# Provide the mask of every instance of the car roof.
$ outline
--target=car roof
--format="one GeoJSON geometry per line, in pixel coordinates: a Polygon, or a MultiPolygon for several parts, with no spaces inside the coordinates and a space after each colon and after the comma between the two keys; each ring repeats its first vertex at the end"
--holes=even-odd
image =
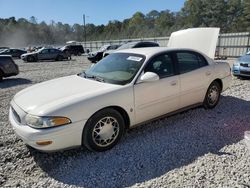
{"type": "Polygon", "coordinates": [[[0,58],[12,58],[12,56],[10,55],[0,55],[0,58]]]}
{"type": "Polygon", "coordinates": [[[207,57],[206,55],[201,52],[191,49],[185,48],[176,48],[160,47],[148,47],[144,48],[136,48],[120,50],[113,52],[116,53],[131,53],[143,55],[147,57],[147,58],[159,53],[168,52],[179,50],[185,50],[195,52],[197,52],[207,57]]]}

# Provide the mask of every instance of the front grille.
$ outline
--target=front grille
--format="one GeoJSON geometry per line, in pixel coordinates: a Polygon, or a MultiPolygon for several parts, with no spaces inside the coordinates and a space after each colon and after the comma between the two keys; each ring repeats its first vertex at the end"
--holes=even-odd
{"type": "Polygon", "coordinates": [[[250,71],[240,71],[241,74],[250,75],[250,71]]]}
{"type": "Polygon", "coordinates": [[[250,67],[250,66],[247,65],[249,64],[245,64],[241,63],[240,66],[245,67],[250,67]]]}
{"type": "Polygon", "coordinates": [[[21,123],[21,118],[20,117],[14,109],[14,108],[11,107],[12,112],[16,121],[19,123],[21,123]]]}

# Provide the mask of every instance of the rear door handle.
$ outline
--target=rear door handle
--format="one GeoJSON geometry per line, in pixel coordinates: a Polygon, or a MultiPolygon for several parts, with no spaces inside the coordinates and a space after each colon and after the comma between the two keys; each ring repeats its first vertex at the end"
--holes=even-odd
{"type": "Polygon", "coordinates": [[[212,74],[210,73],[212,72],[208,71],[206,72],[206,76],[208,76],[212,74]]]}
{"type": "Polygon", "coordinates": [[[177,85],[177,81],[174,81],[170,82],[171,86],[173,86],[177,85]]]}

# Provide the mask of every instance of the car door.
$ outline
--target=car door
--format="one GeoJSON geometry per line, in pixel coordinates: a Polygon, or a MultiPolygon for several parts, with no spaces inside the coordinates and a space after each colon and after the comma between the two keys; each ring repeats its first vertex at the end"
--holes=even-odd
{"type": "Polygon", "coordinates": [[[159,80],[151,82],[142,82],[138,81],[134,86],[135,109],[136,123],[140,123],[176,110],[178,109],[179,105],[179,92],[180,88],[179,83],[179,77],[176,73],[173,59],[171,54],[166,53],[155,56],[151,61],[146,65],[142,74],[148,72],[153,72],[157,74],[160,78],[159,80]]]}
{"type": "Polygon", "coordinates": [[[50,59],[56,59],[58,54],[58,51],[54,49],[50,49],[50,59]]]}
{"type": "Polygon", "coordinates": [[[12,52],[12,57],[19,57],[20,55],[19,54],[19,50],[15,49],[13,49],[12,52]]]}
{"type": "Polygon", "coordinates": [[[17,68],[13,61],[11,57],[1,57],[0,62],[0,67],[6,75],[11,74],[16,72],[17,68]]]}
{"type": "Polygon", "coordinates": [[[175,53],[178,64],[178,66],[180,77],[180,108],[183,108],[194,104],[203,102],[205,94],[210,83],[212,78],[212,66],[209,66],[207,61],[206,60],[201,54],[191,51],[179,51],[175,53]]]}
{"type": "Polygon", "coordinates": [[[38,54],[38,59],[41,60],[48,60],[49,58],[49,49],[45,49],[41,50],[38,54]]]}

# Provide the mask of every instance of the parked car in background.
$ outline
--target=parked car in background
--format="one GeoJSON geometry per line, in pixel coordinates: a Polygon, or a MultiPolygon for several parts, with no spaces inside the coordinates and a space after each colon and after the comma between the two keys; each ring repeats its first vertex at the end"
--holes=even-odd
{"type": "Polygon", "coordinates": [[[23,54],[21,57],[22,60],[29,62],[33,62],[43,60],[51,60],[60,61],[64,59],[68,59],[70,57],[59,49],[51,48],[43,48],[39,50],[34,52],[23,54]]]}
{"type": "Polygon", "coordinates": [[[80,74],[59,78],[32,86],[16,94],[11,102],[9,117],[11,123],[17,135],[19,135],[25,143],[39,150],[46,151],[52,151],[84,145],[90,150],[103,151],[110,149],[120,140],[126,129],[130,128],[149,120],[196,106],[202,105],[207,109],[212,109],[219,103],[221,93],[228,88],[231,80],[231,72],[229,64],[223,62],[218,64],[213,61],[219,30],[215,28],[209,29],[199,28],[183,32],[177,32],[170,37],[171,45],[167,48],[142,48],[128,49],[115,52],[103,59],[86,71],[80,74]],[[187,45],[194,47],[194,49],[187,49],[187,45]],[[178,41],[179,36],[184,42],[178,41]],[[177,47],[184,44],[185,48],[177,47]],[[202,40],[206,36],[206,43],[202,40]],[[186,42],[192,40],[192,44],[186,42]]]}
{"type": "Polygon", "coordinates": [[[122,45],[120,47],[115,50],[106,50],[108,51],[104,52],[103,57],[105,57],[110,54],[118,50],[128,49],[133,48],[138,48],[153,47],[159,47],[159,44],[155,42],[145,41],[141,41],[137,42],[129,42],[122,45]]]}
{"type": "Polygon", "coordinates": [[[21,55],[27,53],[27,51],[19,49],[11,48],[10,49],[6,49],[0,52],[0,55],[11,55],[13,57],[17,58],[21,58],[21,55]]]}
{"type": "Polygon", "coordinates": [[[122,45],[105,45],[103,46],[98,50],[94,52],[92,52],[88,54],[88,60],[94,63],[95,62],[100,61],[103,57],[103,53],[108,50],[114,50],[120,47],[122,45]]]}
{"type": "Polygon", "coordinates": [[[19,74],[19,69],[17,64],[15,64],[15,63],[11,56],[7,55],[0,55],[0,81],[5,77],[7,77],[14,76],[19,74]]]}
{"type": "Polygon", "coordinates": [[[65,54],[76,55],[80,56],[81,54],[85,53],[84,49],[82,45],[78,45],[73,44],[69,45],[66,45],[63,47],[59,49],[62,50],[65,54]]]}
{"type": "Polygon", "coordinates": [[[239,78],[244,77],[250,77],[250,51],[248,52],[244,55],[237,59],[235,63],[233,65],[232,71],[233,75],[239,78]]]}
{"type": "Polygon", "coordinates": [[[8,47],[2,47],[4,46],[0,47],[0,52],[5,50],[10,48],[8,47]]]}

